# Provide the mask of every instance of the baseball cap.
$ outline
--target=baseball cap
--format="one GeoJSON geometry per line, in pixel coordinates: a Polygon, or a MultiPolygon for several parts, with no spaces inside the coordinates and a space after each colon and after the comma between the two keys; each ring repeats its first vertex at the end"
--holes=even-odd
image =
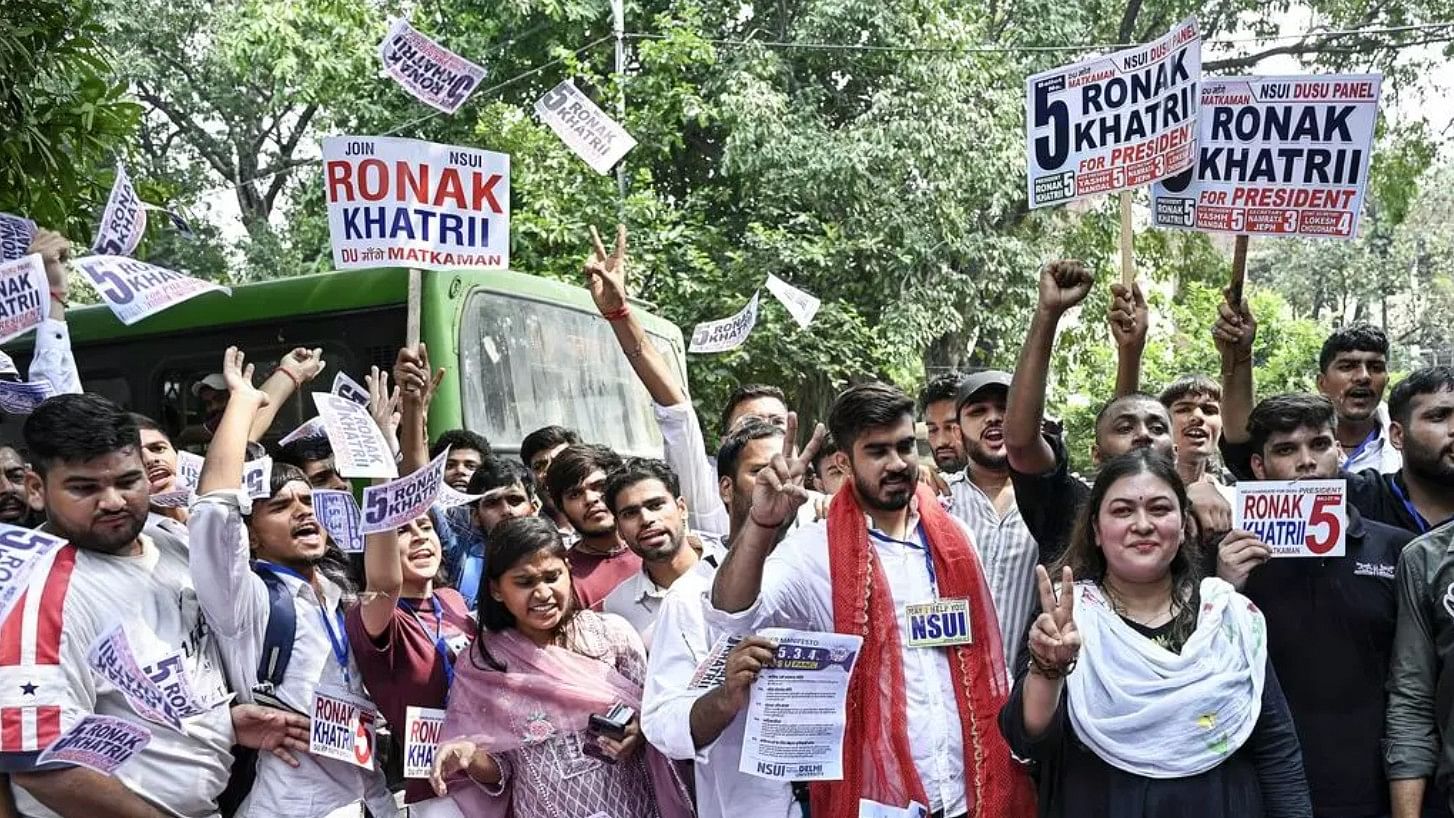
{"type": "Polygon", "coordinates": [[[1009,373],[995,370],[986,370],[967,375],[961,385],[956,400],[956,412],[973,397],[984,390],[991,388],[1001,388],[1008,390],[1013,376],[1009,373]]]}
{"type": "Polygon", "coordinates": [[[216,391],[225,392],[228,390],[227,384],[223,373],[212,373],[191,385],[191,392],[194,397],[199,397],[201,389],[205,387],[216,391]]]}

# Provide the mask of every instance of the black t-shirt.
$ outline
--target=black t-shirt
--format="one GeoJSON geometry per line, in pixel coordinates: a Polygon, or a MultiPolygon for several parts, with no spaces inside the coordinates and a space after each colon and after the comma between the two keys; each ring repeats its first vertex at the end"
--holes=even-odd
{"type": "Polygon", "coordinates": [[[1051,471],[1041,475],[1029,475],[1010,469],[1016,504],[1026,527],[1036,541],[1039,549],[1039,562],[1048,566],[1060,558],[1068,546],[1075,521],[1089,496],[1090,488],[1085,482],[1070,473],[1067,452],[1062,437],[1047,434],[1043,436],[1054,452],[1055,466],[1051,471]]]}
{"type": "Polygon", "coordinates": [[[1395,573],[1401,551],[1413,536],[1406,530],[1365,519],[1354,506],[1348,509],[1347,553],[1343,558],[1276,558],[1252,570],[1243,593],[1264,612],[1267,624],[1269,656],[1279,678],[1299,736],[1316,815],[1334,818],[1387,814],[1390,808],[1381,747],[1385,721],[1385,693],[1397,616],[1395,573]]]}
{"type": "Polygon", "coordinates": [[[1174,619],[1155,627],[1149,627],[1122,616],[1122,621],[1138,633],[1171,652],[1179,654],[1186,640],[1178,640],[1173,632],[1174,619]]]}
{"type": "MultiPolygon", "coordinates": [[[[1346,480],[1348,503],[1355,508],[1368,520],[1396,527],[1417,534],[1429,530],[1430,526],[1407,500],[1407,490],[1403,482],[1402,473],[1384,474],[1375,469],[1367,469],[1357,472],[1340,471],[1338,477],[1346,480]]],[[[1255,480],[1250,464],[1253,451],[1250,443],[1229,444],[1224,438],[1221,443],[1221,450],[1227,467],[1241,480],[1255,480]]]]}

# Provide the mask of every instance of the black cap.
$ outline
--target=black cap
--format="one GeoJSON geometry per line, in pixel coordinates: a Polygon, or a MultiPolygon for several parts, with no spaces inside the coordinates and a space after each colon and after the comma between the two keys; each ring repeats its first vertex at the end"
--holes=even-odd
{"type": "Polygon", "coordinates": [[[956,413],[977,394],[991,388],[998,388],[1008,391],[1012,378],[1010,373],[994,370],[986,370],[967,375],[961,385],[956,400],[956,413]]]}

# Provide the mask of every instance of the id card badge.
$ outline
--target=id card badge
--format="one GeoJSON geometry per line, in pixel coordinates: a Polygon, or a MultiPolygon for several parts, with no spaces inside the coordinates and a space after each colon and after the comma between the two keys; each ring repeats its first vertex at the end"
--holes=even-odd
{"type": "Polygon", "coordinates": [[[906,614],[909,626],[908,645],[913,648],[925,648],[967,645],[973,643],[968,599],[943,599],[928,603],[906,605],[906,614]]]}
{"type": "Polygon", "coordinates": [[[445,711],[441,709],[408,706],[406,710],[405,729],[405,753],[403,765],[403,777],[410,779],[424,779],[430,777],[445,717],[445,711]]]}
{"type": "Polygon", "coordinates": [[[344,687],[333,685],[319,685],[315,691],[310,722],[310,754],[342,761],[367,770],[374,769],[376,712],[371,702],[354,695],[344,687]]]}

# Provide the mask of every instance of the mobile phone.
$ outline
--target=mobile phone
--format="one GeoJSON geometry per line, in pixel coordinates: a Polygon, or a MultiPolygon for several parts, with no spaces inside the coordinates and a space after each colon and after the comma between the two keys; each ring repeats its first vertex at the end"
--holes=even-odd
{"type": "Polygon", "coordinates": [[[604,714],[591,714],[588,721],[588,729],[591,733],[619,740],[624,739],[626,726],[636,715],[634,709],[619,702],[604,714]]]}

